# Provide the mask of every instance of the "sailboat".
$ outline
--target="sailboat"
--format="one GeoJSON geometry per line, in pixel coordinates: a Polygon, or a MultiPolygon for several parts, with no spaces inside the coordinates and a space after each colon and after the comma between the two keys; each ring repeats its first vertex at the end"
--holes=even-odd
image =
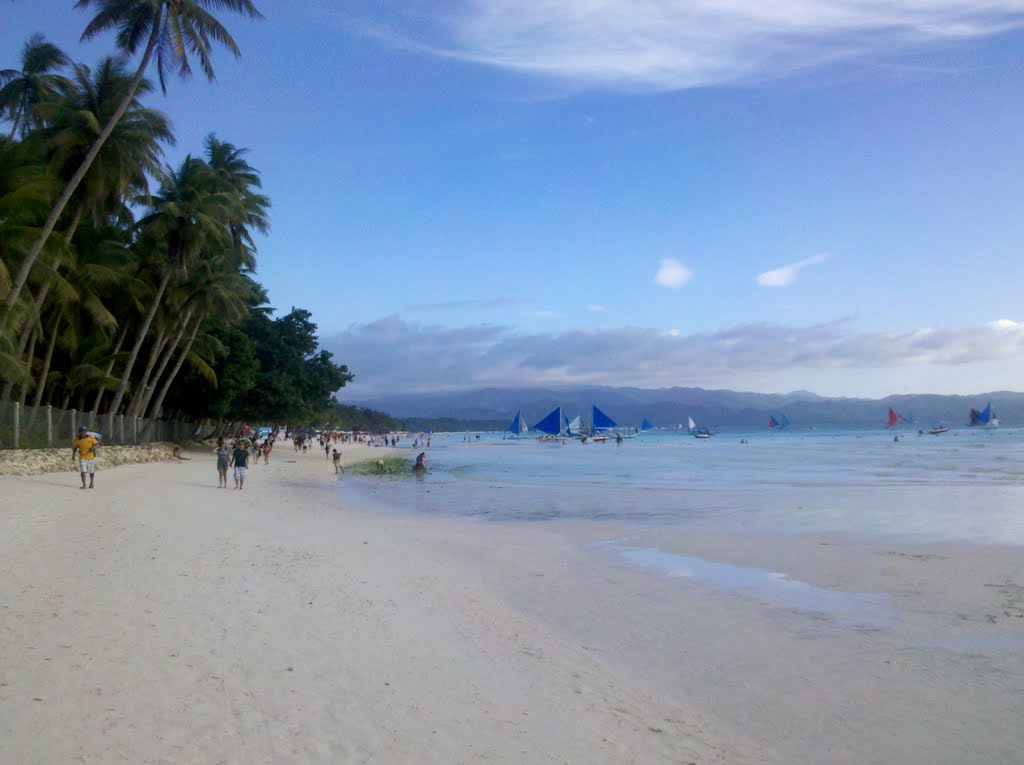
{"type": "Polygon", "coordinates": [[[907,418],[897,413],[892,407],[888,407],[888,415],[887,428],[892,428],[903,423],[908,422],[907,418]]]}
{"type": "Polygon", "coordinates": [[[653,428],[653,424],[646,418],[644,418],[640,426],[640,431],[643,432],[649,430],[653,428]]]}
{"type": "Polygon", "coordinates": [[[999,426],[999,420],[992,411],[991,404],[989,401],[984,409],[980,412],[972,408],[970,411],[970,426],[986,428],[995,428],[999,426]]]}
{"type": "Polygon", "coordinates": [[[571,437],[578,437],[581,435],[582,425],[581,417],[578,415],[570,421],[565,417],[565,424],[564,433],[571,437]]]}
{"type": "Polygon", "coordinates": [[[592,408],[592,440],[597,442],[606,441],[610,438],[608,431],[618,427],[617,423],[610,418],[595,405],[592,408]]]}
{"type": "Polygon", "coordinates": [[[512,434],[510,438],[517,438],[521,436],[530,429],[522,416],[520,409],[508,429],[508,432],[512,434]]]}
{"type": "Polygon", "coordinates": [[[782,425],[774,416],[770,416],[769,424],[768,426],[770,430],[774,430],[781,429],[782,425]]]}
{"type": "Polygon", "coordinates": [[[702,439],[709,439],[715,435],[706,426],[698,427],[692,417],[688,417],[688,427],[690,432],[695,438],[702,439]]]}
{"type": "Polygon", "coordinates": [[[562,435],[562,431],[563,417],[561,407],[557,407],[538,423],[533,426],[533,429],[545,434],[544,438],[551,439],[562,435]]]}

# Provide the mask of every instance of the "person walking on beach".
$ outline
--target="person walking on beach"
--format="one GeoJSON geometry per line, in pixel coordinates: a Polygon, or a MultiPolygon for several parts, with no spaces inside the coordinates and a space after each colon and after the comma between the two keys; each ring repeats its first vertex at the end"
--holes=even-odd
{"type": "Polygon", "coordinates": [[[333,461],[334,469],[336,474],[340,472],[341,464],[340,462],[342,454],[336,449],[333,449],[333,461]]]}
{"type": "Polygon", "coordinates": [[[86,489],[86,473],[89,477],[88,489],[94,488],[96,449],[99,442],[84,426],[79,428],[77,439],[73,442],[72,453],[72,459],[78,458],[82,484],[81,489],[86,489]]]}
{"type": "Polygon", "coordinates": [[[237,443],[232,455],[231,462],[234,468],[235,489],[242,490],[244,487],[244,482],[247,472],[248,460],[250,453],[246,447],[248,443],[243,440],[237,443]]]}
{"type": "Polygon", "coordinates": [[[217,459],[216,461],[218,474],[218,488],[226,488],[227,484],[227,474],[231,456],[229,450],[222,437],[218,441],[217,447],[213,451],[217,459]]]}
{"type": "MultiPolygon", "coordinates": [[[[264,464],[267,465],[269,464],[269,456],[271,452],[272,448],[272,444],[271,439],[268,438],[264,443],[262,449],[264,460],[264,464]]],[[[258,454],[257,459],[258,461],[258,454]]]]}
{"type": "Polygon", "coordinates": [[[420,454],[416,457],[416,461],[413,470],[416,472],[420,472],[425,471],[425,452],[420,452],[420,454]]]}

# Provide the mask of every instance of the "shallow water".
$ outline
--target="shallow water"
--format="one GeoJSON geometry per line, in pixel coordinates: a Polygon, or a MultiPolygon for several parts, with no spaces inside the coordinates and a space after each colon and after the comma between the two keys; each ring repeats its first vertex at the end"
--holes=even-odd
{"type": "Polygon", "coordinates": [[[692,578],[708,581],[721,590],[741,594],[771,605],[795,611],[827,615],[843,625],[881,627],[890,626],[895,620],[886,607],[886,595],[873,593],[855,593],[817,587],[780,572],[707,560],[698,557],[669,553],[655,548],[631,546],[628,539],[616,539],[593,544],[593,549],[613,552],[630,566],[670,578],[692,578]]]}
{"type": "Polygon", "coordinates": [[[372,492],[378,501],[416,512],[508,521],[607,520],[777,533],[839,532],[909,540],[948,540],[1024,544],[1024,429],[981,431],[964,428],[938,436],[903,433],[898,443],[888,431],[849,430],[724,433],[706,441],[672,431],[647,433],[624,442],[549,444],[531,440],[509,441],[494,433],[467,442],[461,434],[433,437],[427,460],[429,472],[418,479],[381,482],[372,478],[345,478],[350,488],[372,492]]]}

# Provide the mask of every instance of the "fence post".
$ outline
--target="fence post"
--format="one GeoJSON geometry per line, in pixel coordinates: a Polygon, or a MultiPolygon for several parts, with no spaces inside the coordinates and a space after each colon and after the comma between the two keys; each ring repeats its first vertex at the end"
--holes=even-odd
{"type": "Polygon", "coordinates": [[[47,404],[46,409],[47,437],[47,445],[52,448],[53,444],[52,419],[52,405],[47,404]]]}
{"type": "Polygon", "coordinates": [[[20,448],[20,403],[16,400],[13,404],[14,419],[13,442],[14,449],[20,448]]]}

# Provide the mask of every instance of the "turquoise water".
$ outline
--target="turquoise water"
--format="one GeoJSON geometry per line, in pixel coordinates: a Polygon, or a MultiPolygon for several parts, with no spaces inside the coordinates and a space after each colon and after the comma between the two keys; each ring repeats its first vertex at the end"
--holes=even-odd
{"type": "Polygon", "coordinates": [[[809,430],[724,432],[709,440],[699,440],[677,431],[652,431],[618,445],[614,443],[543,443],[532,440],[503,440],[502,434],[484,434],[466,443],[463,435],[435,435],[427,452],[428,474],[414,480],[344,479],[351,489],[370,492],[377,501],[411,512],[511,521],[600,520],[778,533],[840,532],[894,538],[1024,544],[1024,430],[1013,428],[985,431],[964,428],[936,436],[903,430],[897,443],[892,432],[881,430],[809,430]]]}

